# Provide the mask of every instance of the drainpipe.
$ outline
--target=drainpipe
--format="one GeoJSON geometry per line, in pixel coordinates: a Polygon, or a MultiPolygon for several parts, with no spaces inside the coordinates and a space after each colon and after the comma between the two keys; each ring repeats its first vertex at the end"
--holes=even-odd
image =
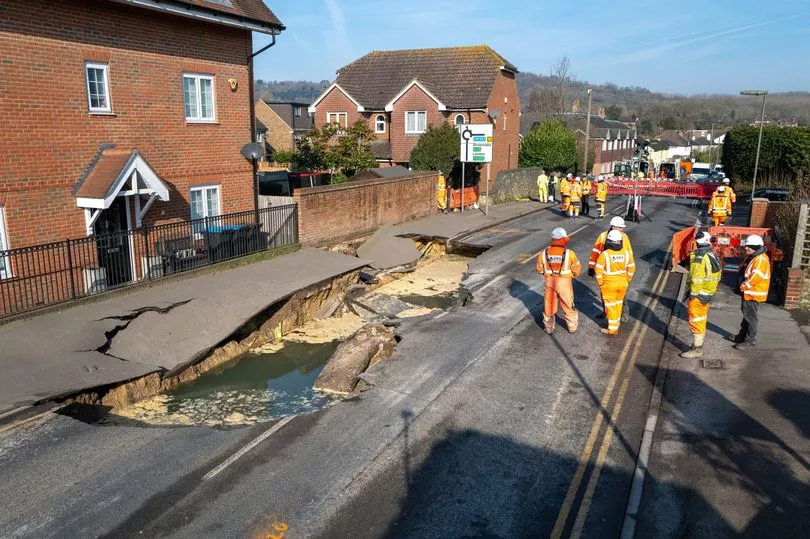
{"type": "MultiPolygon", "coordinates": [[[[247,57],[248,69],[250,109],[250,143],[255,142],[256,134],[255,103],[254,59],[257,56],[276,44],[276,30],[274,29],[271,34],[272,38],[272,42],[247,57]]],[[[258,195],[259,197],[258,174],[258,167],[256,159],[252,160],[253,187],[254,205],[254,215],[256,226],[260,225],[258,195]]],[[[249,34],[252,49],[252,33],[249,34]]]]}

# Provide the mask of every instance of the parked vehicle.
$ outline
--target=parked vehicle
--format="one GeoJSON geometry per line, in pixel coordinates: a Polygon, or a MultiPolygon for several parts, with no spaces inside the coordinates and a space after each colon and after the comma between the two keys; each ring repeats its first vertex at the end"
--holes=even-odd
{"type": "Polygon", "coordinates": [[[697,162],[692,164],[691,179],[694,181],[699,181],[704,180],[710,176],[711,172],[711,166],[707,163],[703,163],[697,162]]]}
{"type": "Polygon", "coordinates": [[[665,162],[660,164],[659,171],[659,176],[661,171],[663,171],[667,179],[673,180],[677,179],[677,168],[675,162],[665,162]]]}
{"type": "MultiPolygon", "coordinates": [[[[754,198],[764,198],[770,201],[785,201],[789,198],[789,193],[788,189],[780,188],[764,188],[762,189],[757,189],[754,194],[754,198]]],[[[748,193],[741,196],[738,192],[738,201],[742,201],[748,204],[751,202],[751,192],[748,193]]]]}
{"type": "Polygon", "coordinates": [[[721,164],[715,164],[713,168],[713,172],[716,172],[723,175],[720,177],[725,177],[726,173],[724,166],[721,164]]]}

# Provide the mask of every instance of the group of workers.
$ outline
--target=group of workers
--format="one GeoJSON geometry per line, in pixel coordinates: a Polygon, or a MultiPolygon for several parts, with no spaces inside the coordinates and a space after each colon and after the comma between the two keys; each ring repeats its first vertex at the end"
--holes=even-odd
{"type": "Polygon", "coordinates": [[[720,226],[725,224],[726,220],[731,218],[734,204],[736,203],[736,195],[734,191],[731,187],[729,178],[723,178],[722,183],[712,195],[708,208],[708,212],[712,219],[714,226],[720,226]]]}
{"type": "MultiPolygon", "coordinates": [[[[618,216],[611,219],[609,230],[603,232],[597,237],[590,256],[588,275],[595,278],[600,291],[607,327],[599,329],[605,335],[618,335],[621,321],[626,321],[624,302],[628,287],[635,273],[635,263],[630,238],[625,234],[625,221],[618,216]]],[[[564,228],[555,228],[552,232],[550,246],[539,253],[537,260],[537,270],[545,279],[544,331],[550,335],[555,332],[558,307],[562,308],[569,334],[577,331],[579,321],[574,299],[573,280],[581,274],[581,264],[573,250],[567,248],[569,237],[564,228]]],[[[685,358],[702,358],[710,303],[717,290],[722,274],[722,264],[711,248],[711,235],[702,231],[695,239],[696,248],[690,253],[686,303],[690,330],[695,341],[690,349],[680,355],[685,358]]],[[[762,236],[750,235],[743,242],[746,258],[738,273],[737,287],[742,297],[742,320],[740,331],[731,339],[739,350],[754,347],[757,341],[759,304],[766,301],[770,286],[771,270],[770,261],[762,236]]]]}
{"type": "Polygon", "coordinates": [[[558,191],[561,204],[561,211],[571,219],[576,219],[581,215],[590,216],[590,201],[593,196],[597,206],[597,214],[596,219],[601,219],[605,217],[605,208],[608,192],[608,187],[604,178],[600,176],[594,180],[591,176],[580,177],[569,173],[564,177],[560,177],[559,173],[555,173],[549,176],[544,169],[537,178],[538,197],[541,203],[553,203],[558,191]]]}
{"type": "MultiPolygon", "coordinates": [[[[624,232],[625,221],[619,216],[612,218],[610,229],[598,235],[590,256],[588,275],[595,278],[601,293],[607,325],[601,332],[608,335],[617,335],[622,320],[627,318],[623,314],[623,306],[627,289],[635,273],[635,264],[630,240],[624,232]]],[[[578,327],[578,314],[574,302],[573,279],[581,274],[581,265],[574,251],[567,248],[569,237],[564,228],[555,228],[552,232],[552,243],[538,255],[537,270],[545,279],[544,330],[549,334],[553,334],[556,325],[555,317],[561,305],[569,333],[574,333],[578,327]]]]}

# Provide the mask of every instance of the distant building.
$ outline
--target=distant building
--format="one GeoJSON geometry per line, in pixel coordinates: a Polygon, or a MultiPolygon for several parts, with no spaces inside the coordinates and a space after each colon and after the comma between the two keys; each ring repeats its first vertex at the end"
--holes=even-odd
{"type": "MultiPolygon", "coordinates": [[[[636,128],[632,125],[616,120],[608,120],[592,115],[591,117],[589,134],[590,138],[589,161],[593,160],[593,168],[586,173],[596,175],[612,173],[615,164],[628,160],[635,154],[637,133],[636,128]]],[[[580,145],[584,143],[587,126],[587,114],[571,114],[564,115],[563,121],[569,129],[575,133],[580,145]]]]}
{"type": "Polygon", "coordinates": [[[295,148],[295,143],[311,129],[313,124],[311,115],[308,111],[309,103],[258,100],[255,105],[255,112],[257,121],[264,125],[266,129],[262,140],[267,145],[268,153],[278,150],[291,150],[295,148]]]}

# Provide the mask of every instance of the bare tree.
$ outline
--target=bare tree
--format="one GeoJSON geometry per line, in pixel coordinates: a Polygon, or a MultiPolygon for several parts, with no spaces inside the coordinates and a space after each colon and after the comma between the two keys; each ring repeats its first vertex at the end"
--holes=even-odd
{"type": "Polygon", "coordinates": [[[550,76],[552,80],[551,95],[553,99],[554,107],[554,112],[560,119],[569,109],[569,94],[575,80],[575,76],[571,71],[571,63],[566,54],[553,64],[550,70],[550,76]]]}

